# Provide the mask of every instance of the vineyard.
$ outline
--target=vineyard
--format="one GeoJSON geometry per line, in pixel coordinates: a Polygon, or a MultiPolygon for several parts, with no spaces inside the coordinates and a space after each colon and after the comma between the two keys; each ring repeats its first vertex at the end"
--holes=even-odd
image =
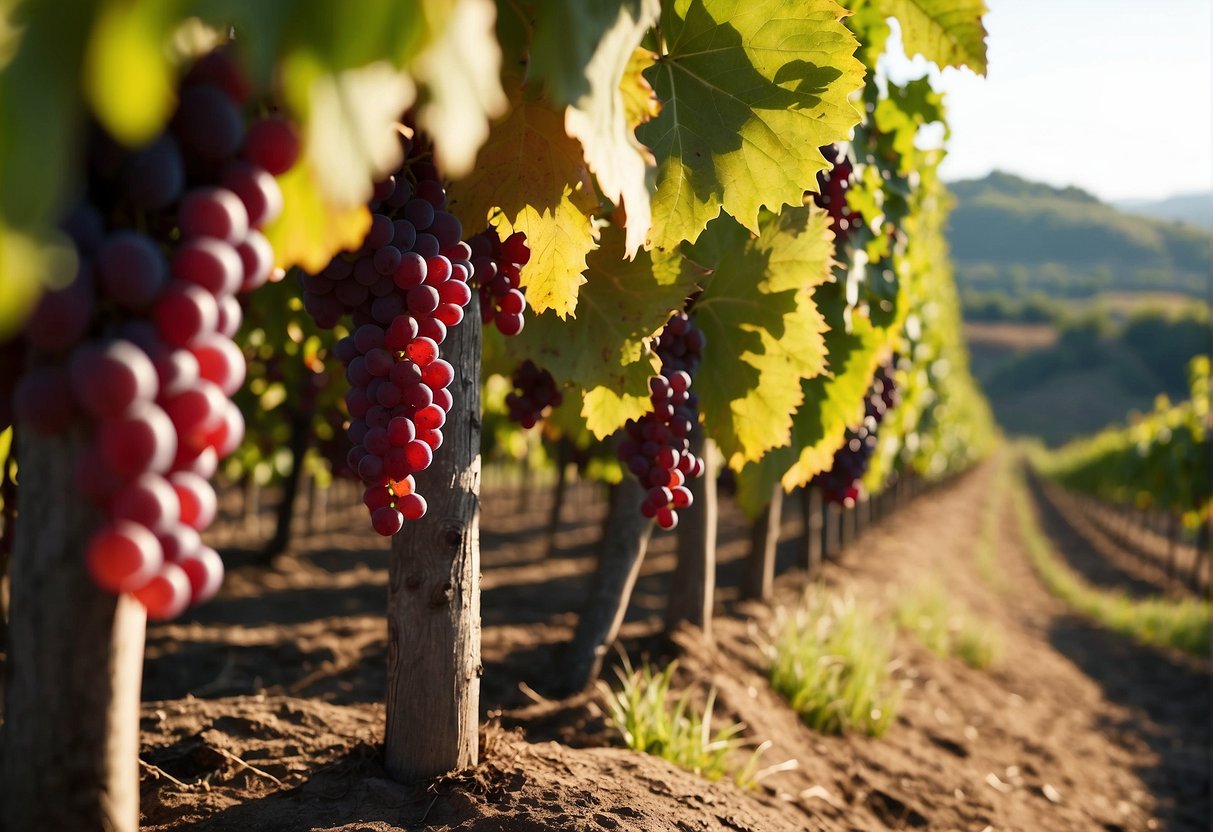
{"type": "Polygon", "coordinates": [[[945,152],[921,137],[948,124],[933,74],[898,82],[883,65],[889,42],[942,68],[986,72],[984,4],[910,0],[520,2],[364,3],[355,12],[323,2],[51,3],[17,0],[0,31],[0,556],[4,681],[0,752],[0,829],[456,829],[1145,828],[1161,817],[1181,829],[1208,819],[1209,555],[1209,359],[1193,362],[1191,399],[1060,451],[1023,450],[1002,440],[969,367],[944,233],[951,199],[938,173],[945,152]],[[1144,715],[1154,734],[1108,739],[1097,726],[1144,715]]]}

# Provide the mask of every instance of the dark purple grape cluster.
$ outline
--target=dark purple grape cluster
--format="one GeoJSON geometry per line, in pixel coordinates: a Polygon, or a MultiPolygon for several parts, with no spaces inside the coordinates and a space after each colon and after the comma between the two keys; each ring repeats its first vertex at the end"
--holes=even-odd
{"type": "Polygon", "coordinates": [[[471,295],[471,247],[461,240],[462,226],[446,209],[448,197],[435,169],[422,157],[423,147],[414,144],[407,149],[405,165],[394,175],[376,185],[372,203],[372,225],[360,249],[339,255],[319,274],[301,276],[305,307],[320,327],[333,327],[350,314],[355,332],[337,343],[335,353],[344,364],[350,388],[345,397],[350,419],[346,432],[352,444],[346,459],[349,468],[365,485],[364,499],[375,532],[389,537],[402,530],[404,520],[418,520],[427,512],[426,500],[416,492],[413,474],[428,468],[443,439],[441,431],[454,400],[448,388],[454,379],[453,366],[439,355],[449,329],[461,323],[471,295]]]}
{"type": "Polygon", "coordinates": [[[877,430],[888,411],[898,403],[898,395],[891,366],[878,368],[865,399],[865,411],[863,420],[858,427],[847,430],[844,443],[835,454],[830,470],[819,474],[814,479],[814,484],[820,487],[826,501],[849,507],[854,505],[860,499],[862,480],[868,469],[877,444],[877,430]]]}
{"type": "Polygon", "coordinates": [[[637,420],[629,420],[624,428],[625,436],[617,448],[618,457],[648,490],[640,509],[644,517],[655,518],[660,527],[667,530],[675,528],[678,521],[677,510],[692,505],[692,494],[685,484],[686,480],[702,476],[705,469],[704,461],[691,452],[689,437],[698,419],[698,398],[690,389],[706,343],[705,335],[685,312],[677,312],[667,323],[656,343],[655,350],[662,363],[661,374],[650,378],[650,399],[652,410],[637,420]]]}
{"type": "Polygon", "coordinates": [[[815,204],[827,211],[831,219],[831,227],[836,239],[836,246],[840,247],[844,245],[850,232],[862,224],[862,216],[849,208],[847,194],[855,174],[852,162],[833,145],[828,145],[819,149],[832,166],[830,170],[817,173],[818,191],[813,197],[815,204]]]}
{"type": "Polygon", "coordinates": [[[280,214],[284,199],[274,176],[290,169],[299,155],[299,139],[291,123],[270,115],[245,128],[243,109],[251,90],[228,53],[219,50],[199,60],[183,79],[178,106],[167,130],[142,148],[125,149],[95,127],[88,148],[86,190],[63,226],[75,245],[79,265],[71,282],[43,295],[24,329],[21,347],[29,357],[12,393],[13,415],[22,428],[57,436],[80,424],[91,428],[89,443],[75,461],[75,486],[106,518],[87,546],[86,566],[97,586],[114,593],[131,592],[155,619],[171,618],[214,595],[222,580],[224,566],[214,550],[203,545],[199,536],[216,515],[216,495],[207,480],[243,440],[244,418],[230,398],[244,382],[245,358],[233,339],[243,319],[238,294],[253,290],[275,276],[273,250],[260,229],[280,214]]]}
{"type": "Polygon", "coordinates": [[[470,239],[474,270],[474,283],[479,288],[481,316],[484,325],[494,324],[504,336],[514,336],[523,330],[526,305],[525,290],[520,284],[521,269],[529,262],[531,252],[523,232],[515,232],[502,241],[495,229],[489,228],[470,239]]]}
{"type": "Polygon", "coordinates": [[[539,367],[528,359],[521,364],[512,375],[513,390],[505,397],[510,419],[527,429],[534,427],[543,416],[552,408],[559,407],[563,400],[562,394],[553,376],[546,370],[539,367]]]}
{"type": "Polygon", "coordinates": [[[371,226],[360,249],[338,255],[318,275],[300,274],[305,309],[321,328],[333,328],[348,314],[356,327],[371,323],[386,328],[403,315],[411,315],[422,327],[420,334],[441,344],[448,328],[461,322],[470,294],[468,282],[472,274],[471,249],[462,239],[463,229],[458,219],[447,211],[447,193],[431,164],[410,156],[403,168],[374,187],[371,226]]]}

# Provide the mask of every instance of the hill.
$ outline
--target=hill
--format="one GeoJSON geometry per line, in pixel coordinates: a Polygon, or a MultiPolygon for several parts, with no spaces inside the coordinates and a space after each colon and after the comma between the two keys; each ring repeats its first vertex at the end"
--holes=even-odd
{"type": "Polygon", "coordinates": [[[1113,290],[1173,291],[1203,297],[1207,292],[1210,269],[1210,232],[1185,223],[1127,214],[1078,188],[1057,188],[996,171],[983,178],[952,183],[949,187],[957,200],[947,229],[959,288],[963,291],[998,291],[1019,299],[1036,290],[1054,297],[1082,297],[1113,290]]]}
{"type": "Polygon", "coordinates": [[[1205,229],[1213,229],[1213,192],[1203,191],[1176,195],[1162,200],[1125,200],[1112,203],[1119,209],[1128,213],[1168,220],[1180,221],[1205,229]]]}

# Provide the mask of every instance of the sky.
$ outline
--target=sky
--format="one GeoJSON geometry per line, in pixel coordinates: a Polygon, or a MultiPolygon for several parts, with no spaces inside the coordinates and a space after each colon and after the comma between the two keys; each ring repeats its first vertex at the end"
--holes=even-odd
{"type": "MultiPolygon", "coordinates": [[[[1059,186],[1077,185],[1104,199],[1156,198],[1213,188],[1213,2],[1198,0],[987,0],[988,76],[984,79],[967,70],[945,69],[939,76],[939,87],[945,92],[952,133],[941,174],[948,180],[981,177],[995,168],[1059,186]]],[[[886,67],[892,78],[918,77],[929,69],[921,57],[909,62],[902,56],[889,59],[886,67]]]]}

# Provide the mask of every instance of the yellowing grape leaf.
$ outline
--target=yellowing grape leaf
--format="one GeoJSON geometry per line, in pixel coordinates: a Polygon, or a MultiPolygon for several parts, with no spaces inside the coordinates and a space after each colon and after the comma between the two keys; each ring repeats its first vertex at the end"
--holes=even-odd
{"type": "Polygon", "coordinates": [[[566,131],[582,142],[588,167],[593,172],[604,195],[616,204],[622,203],[626,212],[626,253],[630,258],[644,245],[651,223],[650,194],[654,159],[650,151],[637,140],[628,120],[621,84],[632,56],[641,39],[659,12],[659,3],[646,2],[638,17],[633,17],[626,7],[621,10],[618,22],[603,38],[587,69],[592,89],[566,110],[566,131]]]}
{"type": "Polygon", "coordinates": [[[625,115],[629,128],[633,130],[640,125],[657,117],[661,111],[661,104],[652,87],[644,75],[645,70],[654,65],[657,55],[645,48],[636,48],[629,60],[620,83],[620,88],[623,98],[625,115]]]}
{"type": "Polygon", "coordinates": [[[490,0],[459,0],[439,35],[413,63],[412,68],[415,77],[427,92],[418,109],[417,120],[433,140],[436,159],[445,175],[455,178],[466,175],[472,169],[477,153],[489,135],[489,120],[504,113],[508,103],[500,84],[501,50],[495,35],[496,5],[490,0]]]}
{"type": "Polygon", "coordinates": [[[320,272],[338,251],[358,249],[369,230],[371,221],[370,210],[362,203],[340,208],[333,206],[314,175],[312,166],[302,161],[277,179],[284,195],[284,210],[275,222],[266,228],[265,233],[273,247],[277,266],[285,269],[298,264],[311,273],[320,272]]]}
{"type": "Polygon", "coordinates": [[[526,288],[528,303],[537,313],[552,309],[561,318],[575,312],[587,254],[595,247],[596,233],[589,218],[598,205],[584,165],[580,144],[565,133],[563,115],[541,101],[526,101],[516,96],[505,119],[494,126],[471,174],[450,187],[451,207],[470,234],[491,223],[502,236],[515,231],[525,232],[531,251],[530,261],[522,270],[521,282],[526,288]]]}
{"type": "Polygon", "coordinates": [[[562,320],[553,310],[529,318],[522,333],[508,342],[507,349],[516,359],[529,358],[552,374],[560,382],[572,382],[584,391],[596,392],[594,402],[607,402],[608,411],[600,411],[588,398],[583,413],[599,439],[621,426],[628,416],[621,417],[620,397],[627,396],[647,402],[647,379],[658,370],[647,342],[660,330],[673,310],[681,308],[695,287],[695,271],[683,267],[680,256],[640,253],[632,262],[623,258],[625,231],[609,225],[603,232],[601,247],[588,255],[587,281],[579,293],[576,320],[562,320]]]}
{"type": "Polygon", "coordinates": [[[987,33],[982,18],[987,11],[984,0],[877,0],[884,15],[897,18],[901,26],[903,45],[907,55],[921,54],[941,67],[950,66],[956,67],[967,66],[983,76],[987,69],[986,42],[987,33]]]}
{"type": "Polygon", "coordinates": [[[865,315],[853,315],[850,331],[844,326],[843,314],[846,307],[843,286],[835,283],[822,286],[813,295],[830,328],[825,337],[827,352],[827,372],[801,382],[805,404],[794,415],[789,444],[768,452],[760,461],[745,466],[738,474],[737,499],[748,516],[756,518],[769,500],[773,487],[781,482],[785,491],[806,484],[817,474],[831,466],[834,453],[841,446],[847,427],[856,425],[863,414],[863,398],[870,386],[878,362],[885,350],[890,331],[873,327],[865,315]]]}
{"type": "Polygon", "coordinates": [[[179,20],[180,8],[174,3],[132,3],[127,0],[108,0],[100,6],[90,35],[82,77],[86,95],[98,119],[115,138],[129,145],[139,145],[150,141],[164,127],[175,103],[176,72],[171,60],[167,41],[179,20]]]}
{"type": "Polygon", "coordinates": [[[659,117],[639,128],[636,135],[655,152],[658,168],[649,245],[671,249],[682,240],[693,240],[722,209],[756,234],[760,207],[778,211],[782,205],[799,205],[804,191],[815,189],[817,172],[829,167],[817,148],[846,138],[861,116],[848,97],[862,87],[864,67],[853,56],[858,43],[841,21],[844,11],[832,0],[682,0],[665,4],[660,27],[665,49],[647,75],[664,107],[659,117]]]}
{"type": "Polygon", "coordinates": [[[586,428],[601,440],[621,427],[630,419],[638,419],[652,407],[647,395],[637,395],[615,391],[607,387],[600,386],[584,392],[581,415],[585,422],[586,428]]]}
{"type": "Polygon", "coordinates": [[[692,315],[708,339],[695,384],[706,427],[730,465],[736,469],[789,441],[792,416],[803,401],[801,380],[821,374],[825,368],[825,323],[812,298],[813,288],[831,279],[832,243],[828,217],[819,209],[803,206],[761,218],[759,237],[753,238],[739,223],[727,216],[712,221],[696,245],[686,247],[690,259],[711,271],[692,315]]]}

